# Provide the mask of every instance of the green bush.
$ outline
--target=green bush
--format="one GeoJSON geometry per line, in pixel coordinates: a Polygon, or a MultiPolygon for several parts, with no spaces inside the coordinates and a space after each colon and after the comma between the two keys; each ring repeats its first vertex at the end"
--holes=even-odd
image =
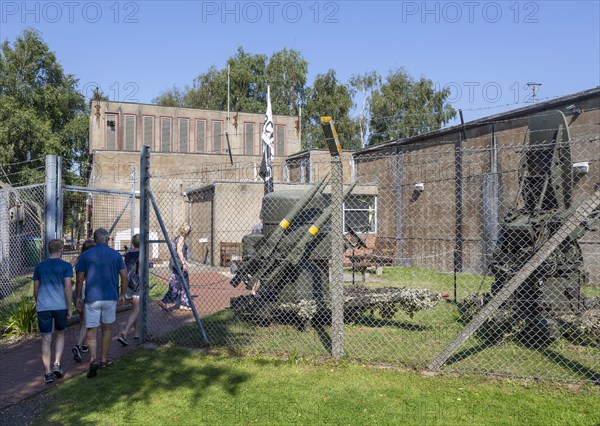
{"type": "Polygon", "coordinates": [[[9,314],[4,325],[3,326],[5,334],[14,336],[27,334],[38,331],[37,315],[35,302],[32,297],[21,297],[20,302],[10,307],[9,314]]]}

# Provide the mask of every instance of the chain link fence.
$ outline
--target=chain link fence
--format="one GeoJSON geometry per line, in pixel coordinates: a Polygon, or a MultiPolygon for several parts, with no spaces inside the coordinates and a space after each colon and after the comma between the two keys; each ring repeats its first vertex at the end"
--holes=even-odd
{"type": "MultiPolygon", "coordinates": [[[[215,345],[239,352],[325,358],[343,356],[354,361],[427,369],[575,381],[600,381],[600,245],[599,220],[600,144],[596,124],[572,137],[558,126],[513,130],[498,140],[484,136],[464,141],[394,147],[355,153],[340,189],[331,175],[331,159],[287,160],[284,182],[275,180],[275,191],[267,195],[255,168],[203,166],[201,173],[162,174],[150,164],[151,200],[136,200],[126,191],[65,187],[63,194],[63,227],[68,261],[99,226],[110,230],[114,249],[124,250],[140,221],[141,202],[151,205],[148,225],[149,282],[144,286],[143,339],[188,346],[215,345]],[[177,270],[170,258],[179,250],[186,263],[177,270]],[[343,257],[337,258],[331,242],[343,239],[343,257]],[[343,211],[332,208],[338,196],[344,199],[343,211]],[[343,274],[331,273],[338,266],[343,274]]],[[[43,255],[44,185],[0,190],[1,287],[4,300],[16,294],[43,255]]]]}
{"type": "Polygon", "coordinates": [[[25,285],[25,281],[22,277],[26,275],[31,275],[35,266],[43,257],[42,242],[44,231],[45,185],[32,185],[24,187],[0,189],[0,298],[5,298],[18,291],[25,285]]]}
{"type": "MultiPolygon", "coordinates": [[[[177,274],[169,266],[170,251],[164,242],[173,240],[182,225],[190,225],[191,233],[185,237],[188,268],[182,289],[187,285],[198,320],[185,306],[185,299],[168,300],[164,310],[151,302],[148,336],[153,340],[195,346],[202,344],[204,332],[209,343],[246,353],[330,357],[338,344],[346,358],[368,363],[400,365],[412,368],[485,373],[515,377],[535,377],[567,381],[596,381],[600,379],[600,252],[599,221],[600,144],[597,137],[570,138],[565,129],[537,127],[511,136],[511,140],[525,140],[520,144],[491,143],[483,138],[459,145],[438,144],[355,155],[353,176],[345,176],[342,222],[344,245],[343,268],[343,323],[332,319],[332,290],[338,284],[332,274],[332,216],[331,161],[314,162],[302,175],[312,183],[275,183],[275,192],[264,196],[262,180],[229,176],[226,167],[199,175],[152,175],[151,186],[161,217],[171,235],[151,250],[151,298],[162,299],[177,274]]],[[[157,215],[150,217],[150,233],[160,234],[157,215]]],[[[293,180],[293,170],[307,165],[288,163],[288,176],[293,180]]]]}
{"type": "MultiPolygon", "coordinates": [[[[0,189],[0,240],[1,244],[0,271],[0,320],[3,334],[12,332],[6,326],[12,315],[24,319],[26,315],[33,315],[31,322],[23,320],[23,325],[31,324],[34,337],[37,329],[33,296],[33,285],[32,276],[36,264],[45,258],[44,244],[47,206],[46,185],[42,184],[22,187],[0,189]]],[[[62,232],[65,245],[63,259],[73,263],[79,254],[83,242],[92,237],[93,230],[103,227],[111,231],[111,247],[124,253],[131,240],[132,232],[140,232],[132,226],[135,209],[131,194],[121,191],[65,186],[56,198],[62,200],[62,232]]],[[[12,340],[3,335],[0,341],[0,348],[10,345],[12,340]]],[[[78,330],[70,326],[67,330],[68,338],[78,335],[78,330]]]]}

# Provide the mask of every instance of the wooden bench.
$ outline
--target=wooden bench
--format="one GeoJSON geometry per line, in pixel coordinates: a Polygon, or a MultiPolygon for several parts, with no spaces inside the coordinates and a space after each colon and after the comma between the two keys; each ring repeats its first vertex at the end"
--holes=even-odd
{"type": "Polygon", "coordinates": [[[382,252],[378,253],[374,252],[372,253],[351,255],[348,257],[354,270],[360,272],[362,276],[362,281],[366,282],[366,273],[367,269],[375,267],[378,271],[385,266],[393,266],[395,263],[395,256],[389,252],[382,252]]]}

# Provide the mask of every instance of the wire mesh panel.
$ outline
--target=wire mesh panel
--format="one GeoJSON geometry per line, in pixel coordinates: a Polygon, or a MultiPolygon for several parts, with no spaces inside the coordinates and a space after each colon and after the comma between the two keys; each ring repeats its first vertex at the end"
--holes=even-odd
{"type": "Polygon", "coordinates": [[[43,185],[33,185],[27,187],[0,189],[0,240],[1,244],[0,251],[0,297],[5,298],[19,289],[31,275],[35,266],[43,257],[42,239],[44,234],[44,221],[45,189],[43,185]]]}
{"type": "Polygon", "coordinates": [[[161,219],[151,214],[149,231],[157,235],[151,254],[151,308],[148,329],[151,339],[195,346],[202,344],[204,331],[209,343],[245,352],[331,357],[334,342],[341,342],[345,357],[366,362],[448,370],[574,381],[594,381],[600,379],[600,239],[598,228],[600,165],[600,144],[595,127],[582,125],[572,137],[561,119],[549,113],[524,121],[524,125],[465,140],[413,145],[355,153],[344,177],[342,231],[344,243],[343,272],[343,326],[333,333],[331,300],[336,278],[331,275],[333,239],[329,158],[287,161],[285,182],[275,182],[275,192],[265,195],[262,181],[248,173],[243,179],[235,178],[226,165],[217,165],[207,174],[153,176],[151,186],[161,219]],[[173,269],[169,244],[185,266],[182,277],[173,269]],[[161,220],[170,235],[161,236],[161,220]]]}

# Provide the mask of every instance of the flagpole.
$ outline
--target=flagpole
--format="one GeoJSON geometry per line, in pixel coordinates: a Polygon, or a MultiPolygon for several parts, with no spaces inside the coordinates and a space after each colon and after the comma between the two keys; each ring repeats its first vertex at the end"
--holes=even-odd
{"type": "Polygon", "coordinates": [[[263,127],[261,137],[263,153],[259,174],[264,180],[264,194],[267,195],[268,193],[273,192],[273,179],[272,160],[274,152],[274,129],[270,96],[270,86],[267,86],[267,105],[263,127]]]}

